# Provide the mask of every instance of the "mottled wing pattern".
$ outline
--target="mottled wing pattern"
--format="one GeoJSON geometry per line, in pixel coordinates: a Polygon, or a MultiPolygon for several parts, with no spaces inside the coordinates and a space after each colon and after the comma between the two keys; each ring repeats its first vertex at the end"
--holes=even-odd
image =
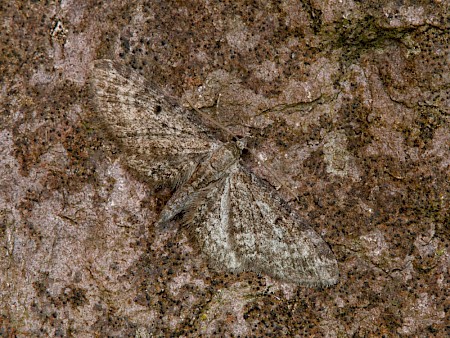
{"type": "Polygon", "coordinates": [[[94,62],[91,79],[91,83],[96,109],[113,136],[118,139],[127,153],[127,163],[130,167],[146,177],[151,181],[160,185],[174,185],[182,183],[195,169],[198,163],[204,159],[220,142],[211,140],[207,135],[207,130],[193,121],[194,117],[188,112],[169,100],[165,95],[157,91],[154,85],[139,74],[131,69],[111,60],[98,60],[94,62]]]}
{"type": "Polygon", "coordinates": [[[339,275],[336,259],[328,246],[316,232],[288,210],[273,188],[237,164],[230,169],[229,174],[209,190],[205,205],[201,206],[194,221],[197,226],[193,230],[202,250],[208,257],[213,265],[217,267],[224,267],[232,271],[250,271],[266,274],[281,280],[311,286],[328,286],[336,283],[339,275]]]}
{"type": "MultiPolygon", "coordinates": [[[[230,208],[230,175],[226,175],[221,180],[210,186],[204,194],[205,198],[197,203],[198,208],[190,211],[191,217],[190,218],[191,228],[202,252],[206,255],[212,265],[219,270],[221,269],[238,272],[243,270],[242,260],[237,257],[236,246],[240,244],[234,242],[230,226],[231,219],[230,208]]],[[[237,165],[234,165],[230,172],[236,169],[237,165]]],[[[248,224],[249,228],[254,225],[248,224]]]]}
{"type": "Polygon", "coordinates": [[[336,259],[325,241],[310,227],[289,211],[274,189],[245,169],[241,168],[230,175],[230,231],[233,237],[237,256],[241,257],[244,269],[257,272],[261,272],[283,280],[306,285],[328,286],[336,283],[339,275],[336,259]]]}

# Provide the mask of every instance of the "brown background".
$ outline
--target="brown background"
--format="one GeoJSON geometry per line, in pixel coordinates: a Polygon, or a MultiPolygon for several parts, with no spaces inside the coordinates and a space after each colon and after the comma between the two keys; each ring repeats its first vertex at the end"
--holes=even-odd
{"type": "Polygon", "coordinates": [[[0,336],[148,337],[153,336],[373,336],[448,336],[450,239],[450,146],[449,1],[377,1],[315,1],[245,2],[223,1],[7,1],[1,1],[0,70],[0,336]],[[258,160],[284,180],[279,192],[328,242],[338,258],[341,277],[338,284],[327,289],[311,289],[281,283],[253,274],[228,275],[212,270],[180,228],[161,236],[152,227],[165,200],[122,165],[120,151],[99,127],[90,104],[87,82],[90,63],[97,58],[113,58],[140,70],[185,104],[188,100],[239,135],[251,136],[251,147],[259,156],[246,159],[246,165],[275,186],[280,185],[258,160]]]}

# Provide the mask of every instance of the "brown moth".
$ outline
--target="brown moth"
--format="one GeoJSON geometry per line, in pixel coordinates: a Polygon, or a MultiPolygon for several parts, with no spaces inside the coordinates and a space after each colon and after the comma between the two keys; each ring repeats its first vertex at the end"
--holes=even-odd
{"type": "Polygon", "coordinates": [[[131,69],[110,60],[99,60],[94,63],[91,77],[94,103],[100,118],[119,141],[126,155],[126,164],[147,178],[150,183],[175,188],[175,192],[162,210],[158,224],[163,225],[173,220],[176,216],[183,215],[183,222],[188,224],[202,252],[216,269],[223,271],[251,271],[268,275],[282,281],[313,286],[328,286],[336,283],[339,275],[336,258],[328,246],[316,232],[290,211],[273,187],[257,177],[240,164],[243,142],[222,142],[211,137],[208,129],[203,126],[193,112],[184,109],[157,89],[152,83],[131,69]]]}

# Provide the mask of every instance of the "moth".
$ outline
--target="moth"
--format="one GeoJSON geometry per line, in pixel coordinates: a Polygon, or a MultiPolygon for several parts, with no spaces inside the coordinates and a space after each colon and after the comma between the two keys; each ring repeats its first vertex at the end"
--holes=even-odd
{"type": "Polygon", "coordinates": [[[91,81],[94,104],[98,116],[118,141],[126,155],[126,165],[145,177],[149,184],[170,187],[175,191],[160,214],[158,226],[180,219],[183,224],[188,224],[201,251],[216,270],[233,272],[250,271],[270,276],[281,281],[310,286],[328,286],[336,283],[339,275],[336,258],[325,241],[307,224],[291,211],[272,186],[256,176],[241,164],[241,156],[244,146],[243,140],[224,142],[213,138],[210,131],[201,122],[194,112],[183,108],[174,100],[166,95],[151,82],[132,69],[111,60],[98,60],[93,63],[91,81]]]}

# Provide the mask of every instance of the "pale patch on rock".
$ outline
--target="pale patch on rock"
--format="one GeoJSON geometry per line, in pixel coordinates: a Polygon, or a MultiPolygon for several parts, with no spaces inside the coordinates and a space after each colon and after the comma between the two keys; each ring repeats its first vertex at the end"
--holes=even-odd
{"type": "Polygon", "coordinates": [[[327,173],[341,177],[348,177],[355,181],[360,181],[360,174],[355,164],[352,156],[347,149],[347,140],[346,135],[342,132],[336,131],[338,132],[332,132],[327,135],[324,140],[323,153],[324,151],[324,160],[327,165],[326,169],[327,173]]]}

